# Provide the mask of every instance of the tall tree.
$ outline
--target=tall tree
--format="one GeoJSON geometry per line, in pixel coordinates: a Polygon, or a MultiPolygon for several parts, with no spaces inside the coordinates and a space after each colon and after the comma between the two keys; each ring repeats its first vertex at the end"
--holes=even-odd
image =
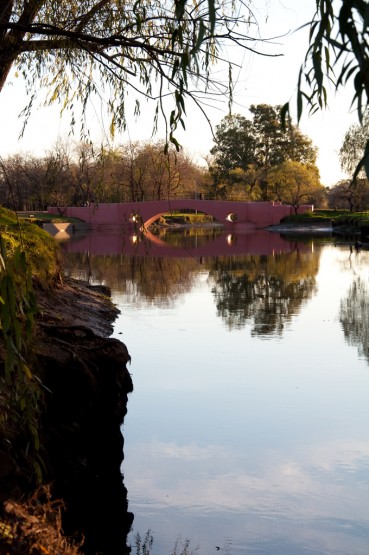
{"type": "Polygon", "coordinates": [[[269,198],[268,187],[268,175],[271,168],[288,161],[298,162],[306,164],[315,164],[317,151],[309,137],[302,134],[290,119],[287,126],[283,128],[280,117],[281,106],[274,106],[261,104],[250,106],[251,120],[239,115],[228,116],[217,126],[214,140],[215,144],[211,150],[214,160],[212,171],[215,183],[220,180],[227,183],[229,188],[234,184],[235,178],[234,170],[239,169],[244,172],[244,182],[253,188],[257,183],[263,192],[264,199],[269,198]]]}
{"type": "Polygon", "coordinates": [[[226,173],[235,168],[240,168],[245,171],[247,170],[249,165],[254,163],[255,141],[253,134],[252,121],[241,115],[237,114],[235,115],[228,115],[223,118],[219,125],[216,126],[216,132],[214,138],[214,145],[210,152],[215,157],[215,161],[220,171],[226,173]]]}
{"type": "Polygon", "coordinates": [[[47,90],[47,102],[60,101],[63,110],[71,109],[73,123],[75,119],[74,106],[81,104],[84,115],[89,98],[104,99],[111,118],[110,129],[124,128],[126,124],[126,96],[130,90],[133,95],[136,115],[140,109],[139,98],[156,100],[155,125],[160,111],[165,120],[169,137],[175,142],[173,134],[178,124],[184,125],[185,101],[188,96],[202,109],[197,92],[206,90],[207,96],[231,95],[229,83],[224,85],[210,74],[211,65],[221,60],[222,50],[227,43],[253,51],[256,42],[248,32],[255,21],[250,5],[242,1],[236,5],[231,0],[207,0],[195,4],[182,0],[172,0],[162,3],[152,0],[54,0],[3,0],[0,4],[0,92],[12,68],[16,67],[26,80],[30,101],[23,114],[29,114],[36,95],[40,89],[47,90]],[[162,101],[168,95],[172,98],[173,108],[169,115],[162,101]]]}

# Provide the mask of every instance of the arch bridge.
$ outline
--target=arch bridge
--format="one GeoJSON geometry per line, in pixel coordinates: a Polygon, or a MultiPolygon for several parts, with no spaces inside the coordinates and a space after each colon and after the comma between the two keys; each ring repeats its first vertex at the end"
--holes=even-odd
{"type": "MultiPolygon", "coordinates": [[[[120,203],[95,203],[82,207],[66,207],[62,214],[67,217],[73,217],[81,219],[92,227],[114,225],[142,226],[147,227],[163,215],[172,212],[185,209],[189,209],[204,213],[211,216],[225,227],[237,231],[244,229],[260,228],[278,224],[283,217],[293,214],[294,210],[292,206],[274,202],[248,202],[190,199],[170,199],[164,200],[120,203]]],[[[302,213],[313,210],[313,205],[302,205],[297,212],[302,213]]],[[[49,207],[47,212],[55,214],[61,213],[57,207],[49,207]]]]}

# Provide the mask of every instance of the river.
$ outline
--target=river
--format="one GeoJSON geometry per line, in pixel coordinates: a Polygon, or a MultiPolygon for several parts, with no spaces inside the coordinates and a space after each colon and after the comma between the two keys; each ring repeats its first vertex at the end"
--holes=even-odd
{"type": "Polygon", "coordinates": [[[147,530],[153,536],[152,555],[169,555],[173,553],[280,555],[368,555],[369,545],[369,251],[351,252],[348,245],[335,244],[331,237],[287,237],[265,231],[237,236],[198,230],[165,234],[156,238],[123,237],[116,229],[73,238],[64,244],[66,271],[73,276],[108,285],[121,313],[115,324],[114,336],[126,343],[132,358],[130,369],[134,384],[123,429],[125,458],[122,469],[134,522],[130,538],[133,554],[138,536],[143,543],[147,530]]]}

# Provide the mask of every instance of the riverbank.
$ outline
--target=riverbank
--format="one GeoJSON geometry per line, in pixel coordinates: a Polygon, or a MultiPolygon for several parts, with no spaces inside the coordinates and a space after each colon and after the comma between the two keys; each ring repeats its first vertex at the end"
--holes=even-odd
{"type": "Polygon", "coordinates": [[[297,220],[297,219],[294,221],[281,222],[280,224],[269,226],[265,229],[272,232],[291,234],[308,235],[330,235],[340,237],[348,237],[359,240],[364,240],[367,236],[368,231],[366,227],[358,225],[357,221],[341,222],[337,222],[326,220],[315,221],[314,219],[297,220]]]}
{"type": "Polygon", "coordinates": [[[289,223],[281,223],[277,225],[269,226],[265,229],[269,231],[281,233],[294,233],[309,234],[320,233],[331,234],[334,232],[334,228],[330,222],[321,222],[317,223],[313,222],[293,222],[289,223]]]}
{"type": "MultiPolygon", "coordinates": [[[[44,485],[51,484],[52,499],[60,499],[65,508],[62,512],[62,527],[64,534],[78,543],[83,542],[81,553],[92,555],[99,552],[114,555],[118,552],[123,554],[128,551],[126,540],[134,516],[128,512],[127,494],[120,469],[123,458],[123,439],[120,429],[127,411],[128,394],[133,390],[132,380],[127,368],[130,358],[126,345],[110,337],[118,310],[111,302],[109,289],[102,287],[92,287],[85,283],[63,278],[50,288],[35,288],[39,310],[36,322],[37,330],[33,352],[33,371],[42,384],[42,408],[38,425],[39,449],[44,485]]],[[[37,545],[33,531],[37,532],[39,524],[34,514],[32,519],[34,530],[29,528],[29,522],[14,509],[21,500],[26,508],[28,497],[34,495],[37,488],[35,476],[31,474],[25,459],[20,460],[18,448],[26,438],[13,434],[10,441],[0,443],[0,499],[3,505],[0,524],[0,553],[22,553],[27,545],[33,554],[46,553],[50,546],[37,545]],[[6,524],[6,534],[1,532],[1,522],[6,524]]],[[[55,515],[49,513],[49,518],[56,521],[55,515]]]]}

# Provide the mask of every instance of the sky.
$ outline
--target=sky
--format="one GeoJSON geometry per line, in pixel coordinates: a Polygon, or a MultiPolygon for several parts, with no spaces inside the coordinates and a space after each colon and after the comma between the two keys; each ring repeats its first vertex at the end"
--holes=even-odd
{"type": "MultiPolygon", "coordinates": [[[[270,57],[232,50],[225,52],[225,57],[237,62],[240,67],[234,73],[235,88],[233,112],[249,117],[248,108],[251,104],[283,104],[290,100],[292,109],[295,105],[298,73],[308,45],[307,30],[294,31],[311,19],[315,9],[316,0],[254,0],[257,7],[253,9],[260,26],[260,32],[263,37],[274,38],[271,46],[267,47],[261,43],[257,46],[265,52],[284,54],[279,57],[270,57]]],[[[0,157],[22,152],[42,155],[52,149],[58,138],[68,139],[69,123],[60,116],[58,107],[48,108],[40,107],[34,110],[22,138],[18,138],[22,125],[19,115],[27,100],[22,79],[12,74],[0,95],[0,157]]],[[[357,115],[350,107],[352,95],[352,90],[344,90],[339,93],[330,95],[327,110],[309,117],[306,109],[299,126],[302,132],[311,138],[319,153],[317,162],[323,186],[331,186],[346,176],[341,172],[338,154],[346,132],[351,124],[357,124],[357,115]]],[[[213,138],[211,128],[198,110],[187,104],[186,132],[178,132],[178,140],[196,162],[203,163],[213,145],[213,138]]],[[[127,130],[115,137],[115,145],[138,140],[151,140],[152,122],[152,109],[144,109],[139,120],[129,119],[127,130]]],[[[110,140],[101,113],[100,106],[91,106],[89,114],[92,140],[98,144],[110,140]]],[[[228,107],[224,104],[206,107],[213,129],[227,113],[228,107]]],[[[156,139],[164,138],[159,129],[156,139]]]]}

